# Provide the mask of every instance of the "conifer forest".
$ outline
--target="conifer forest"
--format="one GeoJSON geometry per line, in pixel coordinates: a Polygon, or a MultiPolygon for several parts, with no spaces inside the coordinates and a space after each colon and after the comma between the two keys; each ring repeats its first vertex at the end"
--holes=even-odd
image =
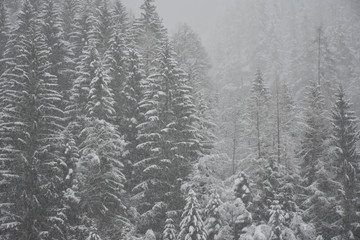
{"type": "Polygon", "coordinates": [[[137,8],[132,10],[135,0],[0,0],[0,240],[360,240],[360,90],[360,0],[168,0],[137,0],[137,8]],[[206,30],[192,20],[170,27],[168,20],[196,11],[206,30]],[[184,4],[177,11],[164,9],[163,5],[184,4]]]}

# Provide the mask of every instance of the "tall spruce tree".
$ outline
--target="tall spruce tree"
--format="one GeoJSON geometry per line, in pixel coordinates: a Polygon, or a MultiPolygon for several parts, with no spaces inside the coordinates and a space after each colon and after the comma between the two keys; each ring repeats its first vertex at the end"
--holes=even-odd
{"type": "Polygon", "coordinates": [[[69,95],[69,91],[72,85],[71,79],[74,73],[74,67],[73,54],[71,50],[70,44],[65,38],[64,32],[62,27],[63,23],[61,17],[60,8],[58,5],[58,3],[52,0],[45,0],[41,6],[42,6],[40,14],[42,28],[45,38],[45,40],[50,52],[49,57],[49,61],[51,65],[50,69],[50,73],[56,76],[58,80],[58,84],[63,94],[64,98],[68,100],[69,95]]]}
{"type": "Polygon", "coordinates": [[[206,207],[206,214],[205,227],[207,234],[207,238],[208,240],[212,240],[217,239],[220,229],[222,226],[221,218],[219,210],[219,208],[222,203],[219,194],[215,192],[211,194],[210,199],[206,207]]]}
{"type": "Polygon", "coordinates": [[[355,232],[359,233],[358,227],[360,222],[357,205],[357,196],[356,192],[358,184],[357,178],[359,174],[359,157],[356,144],[359,138],[359,133],[357,129],[357,118],[352,110],[350,101],[346,99],[345,91],[341,85],[336,95],[336,100],[334,108],[332,112],[332,117],[333,133],[332,138],[336,156],[334,165],[338,168],[336,179],[341,183],[339,198],[342,211],[341,218],[341,227],[340,229],[342,238],[347,240],[350,239],[356,239],[360,236],[355,234],[355,232]]]}
{"type": "Polygon", "coordinates": [[[266,139],[266,126],[268,115],[267,107],[268,107],[269,96],[269,92],[264,83],[262,74],[259,69],[252,83],[251,93],[249,101],[249,109],[248,111],[250,116],[252,128],[250,129],[256,133],[254,133],[256,141],[258,159],[259,158],[263,157],[265,153],[266,139]]]}
{"type": "Polygon", "coordinates": [[[137,191],[145,191],[145,200],[144,204],[148,205],[147,210],[157,202],[164,201],[168,203],[170,208],[175,209],[181,208],[181,196],[178,196],[179,192],[179,179],[185,178],[189,173],[192,165],[198,158],[201,153],[198,132],[195,125],[196,121],[195,110],[190,93],[191,89],[187,84],[187,80],[183,71],[177,67],[173,57],[173,53],[170,46],[166,45],[163,50],[158,59],[158,67],[155,71],[147,80],[144,92],[144,99],[140,104],[140,108],[144,116],[144,121],[138,125],[139,133],[138,139],[139,141],[138,149],[145,152],[144,158],[139,161],[135,164],[135,168],[141,173],[142,179],[140,183],[136,188],[137,191]]]}
{"type": "Polygon", "coordinates": [[[3,127],[0,135],[5,146],[2,152],[2,178],[1,210],[2,216],[0,225],[2,236],[8,239],[67,239],[66,233],[67,227],[66,217],[63,204],[62,184],[64,173],[62,169],[64,162],[60,154],[60,141],[59,137],[64,123],[63,112],[60,107],[62,99],[58,88],[56,76],[49,74],[48,52],[44,38],[40,31],[36,13],[29,1],[25,1],[18,17],[18,25],[12,33],[6,51],[9,56],[7,63],[10,67],[3,77],[9,83],[4,94],[4,107],[1,115],[3,127]]]}
{"type": "Polygon", "coordinates": [[[334,199],[335,194],[333,189],[338,189],[337,183],[332,180],[332,171],[330,167],[329,161],[326,157],[328,147],[327,144],[328,138],[327,136],[329,131],[327,124],[324,98],[320,90],[320,86],[313,81],[308,88],[307,100],[307,107],[305,111],[305,128],[301,145],[300,154],[302,160],[300,164],[301,168],[301,174],[303,181],[304,193],[299,195],[301,199],[299,203],[305,211],[303,215],[305,220],[309,221],[315,225],[317,233],[327,238],[333,235],[336,228],[332,223],[336,220],[335,207],[336,207],[334,199]]]}
{"type": "Polygon", "coordinates": [[[182,214],[182,220],[180,224],[180,231],[178,239],[185,240],[205,240],[207,239],[207,235],[204,226],[201,215],[200,214],[200,206],[197,200],[195,192],[191,189],[190,188],[186,201],[187,201],[186,205],[182,214]]]}
{"type": "Polygon", "coordinates": [[[167,38],[167,34],[165,29],[156,10],[156,6],[154,4],[154,0],[144,0],[144,1],[140,8],[142,9],[141,16],[137,19],[136,19],[133,25],[132,30],[136,44],[143,59],[144,63],[144,67],[146,76],[149,76],[151,68],[154,66],[153,62],[161,50],[161,47],[167,38]]]}
{"type": "Polygon", "coordinates": [[[138,175],[134,174],[133,165],[140,160],[144,153],[140,150],[136,148],[139,143],[138,138],[138,131],[137,126],[143,122],[143,117],[140,110],[140,103],[143,98],[143,91],[144,72],[142,68],[141,58],[135,49],[129,49],[129,58],[127,62],[127,75],[125,84],[123,89],[121,93],[122,95],[122,118],[120,124],[120,130],[123,135],[126,143],[125,149],[128,155],[124,156],[128,161],[127,168],[127,174],[129,186],[133,186],[133,183],[137,181],[135,180],[138,175]]]}
{"type": "Polygon", "coordinates": [[[176,240],[176,230],[174,225],[174,221],[170,218],[168,218],[165,222],[166,225],[165,226],[163,234],[163,240],[176,240]]]}
{"type": "Polygon", "coordinates": [[[99,64],[100,60],[99,54],[94,45],[90,45],[84,49],[82,55],[81,55],[79,64],[76,68],[77,72],[76,74],[77,76],[74,82],[73,86],[71,90],[70,101],[71,102],[67,107],[67,112],[70,118],[78,119],[78,118],[86,115],[86,109],[90,88],[91,81],[95,78],[96,74],[96,70],[99,64]]]}
{"type": "Polygon", "coordinates": [[[92,17],[91,16],[91,21],[92,25],[89,32],[89,37],[94,43],[101,56],[104,54],[108,47],[111,38],[113,33],[113,25],[111,12],[108,6],[108,0],[102,0],[92,6],[96,9],[93,9],[94,13],[92,17]]]}
{"type": "Polygon", "coordinates": [[[307,100],[307,108],[305,114],[305,122],[306,126],[302,143],[302,147],[301,154],[303,160],[302,167],[303,178],[307,181],[306,185],[311,185],[314,181],[316,175],[317,165],[321,159],[324,153],[325,149],[325,143],[327,132],[327,128],[325,108],[324,98],[320,90],[320,86],[313,82],[312,82],[308,89],[307,100]]]}
{"type": "Polygon", "coordinates": [[[81,188],[81,204],[86,210],[86,216],[94,219],[95,227],[99,236],[105,239],[120,236],[120,233],[127,220],[125,212],[126,208],[124,204],[123,191],[125,178],[122,172],[123,166],[121,159],[124,143],[112,121],[115,113],[113,106],[114,101],[108,85],[109,81],[101,62],[99,62],[95,70],[95,76],[91,81],[87,99],[85,123],[80,135],[81,140],[80,149],[81,156],[80,161],[83,180],[83,184],[81,188]]]}

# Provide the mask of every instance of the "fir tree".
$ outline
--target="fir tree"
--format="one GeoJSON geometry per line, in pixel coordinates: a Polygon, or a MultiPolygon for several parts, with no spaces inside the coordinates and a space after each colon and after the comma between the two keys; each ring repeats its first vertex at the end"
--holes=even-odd
{"type": "Polygon", "coordinates": [[[2,151],[2,165],[4,178],[2,182],[5,186],[1,187],[4,191],[1,195],[1,211],[3,217],[1,221],[1,231],[8,239],[52,239],[66,239],[66,233],[67,225],[63,207],[62,183],[64,174],[62,167],[64,163],[60,155],[60,133],[63,127],[64,120],[61,108],[61,96],[58,89],[56,77],[49,73],[49,64],[47,60],[49,54],[43,37],[38,28],[35,11],[29,1],[25,1],[18,18],[19,25],[12,33],[6,52],[12,56],[7,64],[14,66],[5,73],[4,79],[10,83],[4,94],[6,99],[2,113],[3,128],[1,134],[1,138],[6,147],[2,151]]]}
{"type": "Polygon", "coordinates": [[[141,113],[139,104],[143,98],[143,90],[144,73],[142,68],[141,59],[139,55],[136,50],[132,49],[129,52],[129,58],[127,62],[127,75],[125,84],[123,89],[121,93],[122,99],[122,113],[120,121],[120,131],[124,134],[124,138],[127,143],[125,148],[127,153],[126,158],[129,161],[127,165],[127,173],[129,184],[131,187],[135,181],[136,176],[133,171],[133,165],[140,160],[143,153],[135,147],[139,144],[138,137],[138,131],[137,127],[143,120],[141,113]]]}
{"type": "Polygon", "coordinates": [[[240,198],[247,207],[251,202],[252,200],[251,192],[249,186],[248,180],[246,176],[242,171],[239,176],[235,181],[235,197],[240,198]]]}
{"type": "Polygon", "coordinates": [[[155,59],[159,52],[163,43],[167,40],[166,31],[159,17],[154,4],[154,0],[144,0],[143,4],[140,7],[142,11],[140,18],[136,19],[132,30],[135,38],[135,41],[143,58],[146,76],[149,76],[150,70],[153,66],[153,60],[155,59]]]}
{"type": "MultiPolygon", "coordinates": [[[[127,107],[124,103],[124,96],[123,91],[127,80],[128,70],[129,50],[121,33],[115,32],[112,37],[110,41],[110,46],[105,55],[105,66],[109,69],[108,73],[111,80],[109,85],[112,90],[114,94],[114,100],[116,104],[114,106],[116,113],[115,117],[117,125],[121,126],[122,120],[124,117],[124,107],[127,107]]],[[[141,71],[141,69],[138,70],[141,71]]]]}
{"type": "Polygon", "coordinates": [[[95,11],[94,9],[94,14],[91,18],[91,21],[92,25],[89,32],[89,37],[94,44],[96,44],[96,47],[102,57],[107,48],[113,33],[112,30],[113,25],[111,13],[108,7],[108,0],[102,0],[98,2],[100,3],[94,5],[95,11]]]}
{"type": "Polygon", "coordinates": [[[170,218],[168,218],[165,222],[165,226],[164,231],[162,237],[163,240],[176,240],[176,230],[174,225],[174,221],[170,218]]]}
{"type": "Polygon", "coordinates": [[[80,11],[80,10],[76,12],[75,18],[74,20],[73,31],[70,35],[70,41],[72,45],[72,50],[76,59],[80,58],[80,57],[85,49],[83,48],[87,47],[87,48],[94,43],[91,44],[91,39],[90,32],[94,23],[92,22],[94,21],[93,16],[93,12],[90,4],[85,2],[79,6],[84,9],[80,11]]]}
{"type": "Polygon", "coordinates": [[[303,177],[307,181],[306,185],[311,185],[314,181],[315,173],[317,169],[317,165],[321,159],[320,159],[324,152],[327,128],[325,119],[324,98],[320,90],[319,86],[314,83],[312,83],[308,90],[307,101],[308,103],[308,107],[305,113],[305,117],[306,127],[302,144],[302,148],[301,155],[303,159],[302,168],[303,177]]]}
{"type": "Polygon", "coordinates": [[[181,207],[181,196],[175,197],[179,192],[179,187],[178,180],[185,177],[189,174],[192,163],[196,161],[201,154],[198,132],[195,126],[196,119],[195,110],[190,93],[191,89],[187,84],[184,72],[178,68],[172,56],[172,52],[170,46],[165,46],[163,51],[158,60],[159,67],[154,74],[149,77],[144,91],[144,99],[140,104],[140,108],[144,115],[144,121],[138,125],[139,131],[139,142],[138,149],[145,152],[146,156],[135,164],[137,171],[142,172],[143,180],[138,186],[137,190],[144,189],[151,195],[146,195],[146,202],[151,206],[156,202],[168,199],[169,207],[175,209],[181,207]]]}
{"type": "Polygon", "coordinates": [[[104,238],[113,238],[119,234],[127,221],[125,211],[126,209],[123,198],[124,192],[123,193],[125,178],[123,172],[123,165],[121,158],[124,143],[112,121],[115,113],[113,106],[114,101],[108,85],[109,80],[100,62],[96,63],[95,76],[91,81],[87,99],[85,125],[80,135],[81,141],[80,150],[81,156],[80,160],[82,169],[83,183],[81,190],[81,201],[86,210],[86,216],[94,219],[95,227],[98,231],[99,235],[104,238]]]}
{"type": "Polygon", "coordinates": [[[112,17],[113,29],[112,31],[113,33],[118,32],[122,34],[128,34],[129,28],[130,27],[129,18],[126,10],[124,6],[121,1],[122,0],[116,0],[114,6],[112,13],[112,17]]]}
{"type": "Polygon", "coordinates": [[[174,35],[172,38],[172,42],[174,46],[174,50],[176,53],[176,59],[178,62],[180,67],[186,71],[188,75],[189,81],[189,85],[194,88],[194,93],[198,93],[202,88],[207,86],[206,74],[210,66],[209,59],[205,50],[200,40],[198,35],[187,25],[182,25],[174,35]]]}
{"type": "Polygon", "coordinates": [[[58,84],[62,92],[65,99],[68,99],[68,92],[72,86],[71,77],[73,76],[74,70],[73,68],[74,64],[73,59],[72,61],[73,55],[69,42],[65,40],[65,36],[62,27],[63,23],[60,17],[60,10],[58,5],[52,0],[46,0],[42,5],[40,16],[42,23],[42,28],[45,38],[45,40],[50,52],[49,61],[51,65],[50,69],[50,73],[56,76],[58,80],[58,84]]]}
{"type": "Polygon", "coordinates": [[[266,128],[266,120],[268,116],[267,109],[269,97],[268,89],[265,86],[261,71],[258,71],[252,84],[251,93],[249,101],[249,112],[251,120],[252,127],[251,129],[255,131],[257,148],[258,158],[264,157],[265,151],[264,146],[266,146],[265,139],[266,141],[266,136],[265,132],[266,128]]]}
{"type": "Polygon", "coordinates": [[[94,117],[98,119],[103,119],[109,122],[112,122],[115,111],[113,107],[114,103],[113,96],[111,91],[109,87],[109,82],[110,80],[101,63],[100,61],[95,71],[95,77],[91,80],[90,85],[88,100],[86,107],[87,113],[89,117],[94,117]]]}
{"type": "Polygon", "coordinates": [[[77,68],[77,77],[74,82],[71,92],[70,100],[71,104],[67,107],[68,114],[73,118],[77,118],[86,115],[86,105],[87,105],[91,82],[95,78],[96,74],[96,70],[98,66],[100,60],[98,52],[94,46],[90,46],[85,48],[81,56],[79,65],[77,68]]]}
{"type": "Polygon", "coordinates": [[[272,234],[271,239],[275,240],[279,240],[283,239],[283,234],[284,236],[283,230],[284,232],[285,213],[282,209],[282,207],[279,201],[278,200],[274,200],[271,205],[270,214],[269,224],[273,225],[272,226],[272,234]]]}
{"type": "Polygon", "coordinates": [[[217,239],[218,234],[221,227],[222,226],[221,219],[219,211],[219,208],[222,203],[222,202],[219,195],[215,192],[211,194],[210,199],[206,207],[206,214],[205,227],[207,234],[207,238],[208,240],[212,240],[217,239]]]}
{"type": "Polygon", "coordinates": [[[184,240],[205,240],[207,239],[207,235],[204,226],[200,213],[200,206],[196,198],[196,196],[195,192],[191,189],[190,188],[186,201],[186,205],[182,214],[182,220],[180,224],[180,228],[179,239],[184,240]]]}
{"type": "MultiPolygon", "coordinates": [[[[74,33],[75,23],[75,17],[76,17],[79,10],[80,4],[79,0],[64,0],[60,6],[61,6],[61,14],[60,18],[62,19],[62,26],[64,33],[64,39],[69,42],[71,42],[72,38],[72,34],[74,33]]],[[[73,47],[72,45],[71,48],[73,47]]]]}
{"type": "Polygon", "coordinates": [[[341,234],[344,239],[357,239],[354,234],[359,223],[359,218],[357,215],[356,191],[357,187],[357,177],[359,173],[358,163],[359,159],[356,146],[357,141],[359,138],[359,133],[357,130],[357,119],[354,113],[351,109],[351,103],[347,100],[342,86],[340,86],[336,96],[337,99],[332,114],[333,135],[332,137],[336,155],[335,164],[338,170],[336,178],[341,184],[340,196],[339,197],[342,210],[341,219],[341,234]]]}
{"type": "Polygon", "coordinates": [[[305,220],[309,220],[315,225],[317,233],[326,237],[332,236],[335,229],[331,224],[336,216],[335,212],[334,189],[336,189],[338,184],[331,179],[332,171],[325,159],[327,146],[327,136],[328,130],[324,106],[324,99],[321,93],[320,88],[316,83],[312,83],[308,89],[307,102],[308,106],[305,113],[305,129],[302,142],[300,155],[302,159],[301,165],[301,175],[303,178],[304,194],[300,195],[300,204],[305,210],[303,215],[305,220]]]}

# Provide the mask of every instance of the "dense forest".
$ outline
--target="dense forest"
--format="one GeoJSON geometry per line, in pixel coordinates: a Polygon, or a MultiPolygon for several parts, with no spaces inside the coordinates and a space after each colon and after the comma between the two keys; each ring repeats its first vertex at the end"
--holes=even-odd
{"type": "Polygon", "coordinates": [[[210,52],[204,46],[199,35],[187,24],[181,25],[175,33],[170,35],[158,13],[155,0],[143,0],[138,17],[127,10],[121,0],[0,0],[0,240],[272,240],[360,240],[360,171],[358,117],[360,110],[360,5],[356,0],[319,0],[320,7],[316,1],[254,0],[238,0],[227,11],[216,32],[210,52]]]}

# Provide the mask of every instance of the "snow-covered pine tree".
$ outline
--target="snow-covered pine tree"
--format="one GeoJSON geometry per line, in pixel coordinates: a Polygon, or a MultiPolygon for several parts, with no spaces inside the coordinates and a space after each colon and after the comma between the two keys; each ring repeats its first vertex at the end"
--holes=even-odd
{"type": "Polygon", "coordinates": [[[64,34],[64,39],[69,42],[71,42],[71,37],[74,32],[75,23],[75,19],[79,10],[80,2],[79,0],[63,0],[61,4],[60,3],[61,13],[60,17],[62,21],[62,26],[64,34]]]}
{"type": "Polygon", "coordinates": [[[280,240],[284,239],[284,227],[285,217],[285,213],[282,209],[282,207],[279,201],[280,200],[273,200],[271,205],[270,214],[269,224],[271,224],[272,228],[271,239],[274,240],[280,240]]]}
{"type": "Polygon", "coordinates": [[[56,76],[58,80],[58,84],[62,92],[64,99],[68,100],[69,96],[68,92],[71,88],[72,84],[71,79],[74,73],[74,67],[73,54],[70,47],[70,43],[65,40],[65,36],[62,27],[63,23],[61,17],[60,8],[54,0],[45,0],[41,6],[40,19],[41,19],[42,29],[43,35],[44,33],[46,43],[50,52],[49,57],[49,61],[51,65],[50,69],[50,73],[56,76]]]}
{"type": "Polygon", "coordinates": [[[206,207],[206,214],[205,227],[207,234],[207,238],[208,240],[212,240],[217,239],[216,237],[218,236],[220,229],[222,226],[221,217],[219,211],[219,207],[222,203],[222,202],[218,193],[214,192],[210,195],[210,199],[206,207]]]}
{"type": "Polygon", "coordinates": [[[191,189],[190,188],[186,201],[186,205],[182,214],[182,220],[180,224],[180,232],[178,238],[178,239],[183,240],[206,240],[207,236],[206,232],[202,218],[200,214],[200,206],[197,200],[195,192],[191,189]]]}
{"type": "Polygon", "coordinates": [[[123,108],[126,107],[123,101],[124,101],[123,90],[124,90],[125,82],[127,81],[128,69],[129,49],[125,42],[124,35],[116,30],[110,40],[110,45],[105,55],[105,64],[109,71],[109,77],[111,78],[110,85],[109,85],[112,90],[114,94],[114,100],[116,104],[114,106],[116,113],[116,124],[120,126],[122,121],[124,117],[124,112],[123,108]]]}
{"type": "Polygon", "coordinates": [[[190,93],[191,89],[187,84],[187,80],[183,71],[179,69],[173,57],[173,53],[170,46],[166,44],[157,61],[158,68],[155,71],[147,80],[144,92],[144,99],[140,104],[140,108],[144,116],[144,121],[138,125],[139,133],[138,139],[140,143],[137,148],[145,152],[146,156],[135,164],[135,168],[142,174],[143,178],[142,183],[139,184],[137,190],[145,189],[148,195],[145,194],[146,203],[150,208],[154,203],[166,200],[172,210],[182,208],[182,198],[179,194],[179,179],[185,178],[189,173],[192,165],[198,158],[201,153],[198,132],[195,126],[196,119],[195,110],[190,93]]]}
{"type": "Polygon", "coordinates": [[[101,56],[104,54],[108,47],[111,38],[113,34],[112,29],[113,31],[113,25],[111,12],[108,6],[108,0],[100,0],[97,4],[94,4],[93,8],[94,14],[91,19],[92,25],[89,32],[89,37],[94,43],[101,56]]]}
{"type": "Polygon", "coordinates": [[[204,91],[203,88],[208,87],[207,76],[207,72],[210,66],[209,59],[207,53],[202,44],[198,35],[192,30],[190,26],[185,24],[179,27],[179,28],[172,38],[172,43],[174,47],[174,51],[176,52],[176,59],[182,69],[187,72],[189,80],[189,85],[194,89],[194,93],[198,93],[200,90],[204,91]]]}
{"type": "Polygon", "coordinates": [[[84,219],[85,214],[83,209],[80,204],[81,200],[80,197],[80,187],[82,184],[82,179],[78,171],[78,166],[80,162],[80,157],[79,150],[73,136],[72,129],[71,131],[72,125],[71,122],[65,129],[62,134],[63,136],[64,153],[63,151],[64,159],[64,164],[62,166],[64,174],[63,188],[64,194],[64,210],[67,217],[67,222],[70,226],[67,231],[67,235],[69,239],[84,239],[90,235],[92,225],[89,225],[84,219]]]}
{"type": "Polygon", "coordinates": [[[152,232],[154,231],[150,229],[146,231],[144,238],[144,240],[156,240],[156,237],[154,232],[152,232]]]}
{"type": "Polygon", "coordinates": [[[248,179],[244,172],[241,172],[238,177],[235,181],[235,197],[241,199],[245,205],[246,206],[248,206],[250,203],[251,205],[252,197],[248,181],[248,179]]]}
{"type": "Polygon", "coordinates": [[[119,235],[126,221],[125,207],[123,197],[124,195],[123,186],[125,179],[123,172],[122,154],[124,142],[117,130],[116,126],[111,123],[115,113],[113,106],[114,102],[111,91],[108,85],[109,79],[99,60],[95,66],[95,75],[91,81],[87,99],[85,124],[80,136],[82,141],[80,150],[81,156],[80,161],[83,180],[83,185],[81,188],[81,203],[86,210],[87,216],[95,220],[95,227],[98,231],[99,237],[112,239],[119,235]]]}
{"type": "Polygon", "coordinates": [[[162,237],[162,240],[176,240],[176,230],[174,225],[174,221],[170,218],[169,218],[165,221],[165,225],[162,237]]]}
{"type": "Polygon", "coordinates": [[[9,84],[4,94],[4,106],[1,117],[2,126],[1,137],[2,141],[5,146],[2,151],[1,164],[2,168],[1,209],[2,216],[0,226],[2,236],[9,239],[67,239],[66,232],[67,227],[66,217],[64,213],[62,186],[64,174],[62,170],[63,160],[60,154],[60,134],[64,123],[63,112],[60,107],[62,99],[58,88],[56,76],[51,75],[49,71],[48,52],[44,38],[40,31],[35,11],[29,1],[25,1],[18,16],[18,24],[12,33],[6,51],[10,56],[7,63],[10,67],[3,76],[9,84]]]}
{"type": "Polygon", "coordinates": [[[79,7],[82,10],[76,11],[73,27],[73,32],[69,33],[70,37],[70,41],[72,46],[71,48],[74,54],[75,58],[76,59],[80,58],[83,52],[85,47],[89,48],[90,44],[90,31],[93,26],[93,16],[94,14],[91,8],[91,4],[87,0],[81,3],[79,7]]]}
{"type": "Polygon", "coordinates": [[[113,28],[112,32],[114,33],[116,32],[120,33],[124,35],[128,35],[129,27],[130,27],[129,18],[126,10],[121,0],[115,0],[115,1],[112,12],[112,20],[113,28]]]}
{"type": "Polygon", "coordinates": [[[334,163],[337,168],[337,174],[336,178],[341,184],[341,189],[339,189],[339,200],[341,207],[341,235],[343,239],[357,239],[359,235],[355,236],[355,231],[359,232],[359,226],[360,222],[358,213],[357,198],[356,189],[357,191],[358,182],[357,178],[359,175],[359,156],[357,152],[357,147],[356,145],[359,138],[359,133],[357,129],[357,118],[352,110],[350,101],[346,99],[345,91],[341,85],[336,95],[336,101],[332,113],[332,123],[333,127],[332,144],[335,149],[336,158],[334,163]]]}
{"type": "Polygon", "coordinates": [[[325,143],[327,132],[327,125],[325,117],[326,112],[325,111],[324,98],[322,94],[319,86],[315,82],[311,82],[308,88],[308,92],[306,97],[307,107],[305,113],[305,126],[306,126],[301,147],[301,156],[303,160],[302,165],[302,175],[306,182],[306,186],[311,185],[315,181],[316,171],[318,170],[317,167],[325,150],[325,143]]]}
{"type": "Polygon", "coordinates": [[[142,9],[141,16],[137,19],[136,19],[133,25],[132,30],[136,44],[143,59],[145,74],[149,76],[151,68],[154,66],[153,63],[159,53],[160,49],[163,44],[167,39],[167,33],[157,12],[154,4],[154,0],[144,0],[144,1],[140,8],[142,9]]]}
{"type": "Polygon", "coordinates": [[[141,150],[137,149],[138,141],[138,131],[137,127],[143,120],[141,113],[139,104],[143,98],[143,87],[144,75],[143,66],[141,62],[141,58],[135,49],[130,49],[127,62],[127,71],[126,81],[122,90],[121,94],[122,100],[121,119],[117,120],[120,125],[120,131],[124,136],[126,142],[125,151],[128,153],[125,157],[128,161],[126,174],[129,185],[133,187],[133,183],[136,182],[134,178],[137,178],[136,173],[134,176],[133,169],[133,164],[137,162],[141,159],[142,154],[141,150]]]}
{"type": "Polygon", "coordinates": [[[113,238],[120,233],[126,221],[124,199],[123,184],[125,180],[124,176],[122,172],[123,165],[121,161],[121,155],[123,147],[123,142],[114,125],[96,117],[87,118],[83,131],[81,133],[82,142],[80,146],[80,178],[82,183],[80,189],[81,200],[80,204],[85,210],[85,216],[94,220],[93,228],[97,229],[97,233],[104,238],[113,238]]]}
{"type": "Polygon", "coordinates": [[[265,147],[267,143],[265,142],[266,140],[265,132],[268,115],[268,110],[267,110],[269,99],[269,92],[264,83],[263,77],[261,72],[262,71],[258,70],[252,83],[252,85],[249,102],[248,110],[251,121],[251,131],[255,131],[251,134],[254,135],[253,139],[256,139],[256,146],[258,159],[259,158],[263,157],[266,152],[265,147]]]}
{"type": "Polygon", "coordinates": [[[70,95],[70,103],[66,108],[68,116],[74,120],[71,121],[77,121],[83,116],[87,115],[86,109],[90,88],[91,81],[95,78],[96,74],[96,70],[100,61],[99,54],[94,45],[89,45],[91,46],[86,47],[81,55],[79,65],[76,67],[77,73],[76,72],[77,77],[74,82],[70,95]]]}
{"type": "Polygon", "coordinates": [[[102,119],[108,122],[113,122],[114,120],[115,111],[113,107],[114,104],[113,95],[109,86],[110,79],[105,70],[101,61],[100,61],[96,64],[95,74],[94,78],[91,80],[90,84],[89,93],[86,105],[86,109],[88,117],[93,117],[98,119],[102,119]]]}
{"type": "Polygon", "coordinates": [[[335,207],[336,205],[334,197],[336,193],[334,191],[338,188],[338,184],[332,180],[332,171],[329,163],[326,157],[328,153],[327,148],[328,134],[329,130],[327,125],[326,114],[324,99],[320,90],[320,86],[313,81],[308,88],[307,99],[306,98],[307,106],[304,116],[305,126],[300,151],[301,162],[300,164],[301,168],[302,184],[304,192],[298,195],[299,201],[298,205],[304,209],[303,218],[307,221],[314,224],[318,235],[322,235],[326,238],[331,238],[336,230],[335,225],[330,225],[336,221],[337,216],[335,207]]]}

